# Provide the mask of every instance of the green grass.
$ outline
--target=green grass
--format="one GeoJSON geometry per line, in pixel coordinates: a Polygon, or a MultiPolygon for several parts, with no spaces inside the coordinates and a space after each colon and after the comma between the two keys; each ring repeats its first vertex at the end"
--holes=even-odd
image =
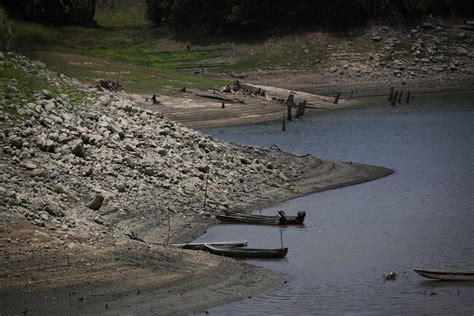
{"type": "Polygon", "coordinates": [[[34,93],[44,89],[50,90],[54,96],[58,94],[59,91],[57,87],[49,85],[39,78],[16,68],[12,65],[8,63],[0,66],[0,90],[3,91],[3,95],[8,99],[15,98],[29,102],[34,101],[34,93]]]}
{"type": "Polygon", "coordinates": [[[107,28],[119,29],[130,28],[134,28],[146,26],[150,26],[151,22],[146,19],[144,15],[144,9],[133,6],[127,9],[115,11],[107,10],[97,10],[95,17],[96,22],[102,27],[107,28]]]}

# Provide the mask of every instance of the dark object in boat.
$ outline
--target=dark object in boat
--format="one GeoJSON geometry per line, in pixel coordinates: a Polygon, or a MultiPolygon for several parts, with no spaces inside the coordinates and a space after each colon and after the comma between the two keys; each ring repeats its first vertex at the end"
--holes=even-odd
{"type": "Polygon", "coordinates": [[[241,240],[243,241],[232,241],[218,242],[196,243],[177,244],[173,244],[170,246],[191,250],[208,250],[205,246],[206,244],[212,246],[231,248],[234,247],[243,247],[247,246],[247,241],[245,240],[241,240]]]}
{"type": "Polygon", "coordinates": [[[218,247],[207,244],[205,246],[207,250],[211,253],[216,255],[220,255],[229,257],[252,258],[281,258],[285,257],[288,251],[288,248],[268,249],[263,249],[240,247],[218,247]]]}
{"type": "Polygon", "coordinates": [[[415,272],[424,277],[431,279],[443,280],[448,281],[474,281],[474,272],[456,272],[440,271],[421,269],[414,269],[415,272]]]}
{"type": "Polygon", "coordinates": [[[260,224],[265,225],[296,225],[303,224],[306,214],[304,211],[299,211],[296,216],[287,216],[283,211],[279,211],[277,216],[271,216],[259,215],[240,213],[235,212],[227,215],[216,215],[216,218],[222,221],[238,223],[260,224]]]}

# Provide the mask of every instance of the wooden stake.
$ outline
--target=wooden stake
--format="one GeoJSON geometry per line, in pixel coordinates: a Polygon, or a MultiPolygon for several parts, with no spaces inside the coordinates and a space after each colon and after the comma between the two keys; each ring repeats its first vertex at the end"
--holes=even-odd
{"type": "Polygon", "coordinates": [[[280,232],[281,244],[281,248],[284,248],[283,243],[283,233],[281,229],[280,232]]]}
{"type": "Polygon", "coordinates": [[[409,104],[411,95],[411,91],[408,91],[406,99],[406,103],[409,104]]]}
{"type": "Polygon", "coordinates": [[[282,126],[282,131],[286,131],[286,127],[285,116],[283,113],[282,126]]]}
{"type": "Polygon", "coordinates": [[[334,104],[338,104],[341,93],[339,92],[336,96],[334,102],[334,104]]]}
{"type": "Polygon", "coordinates": [[[396,103],[398,95],[398,91],[395,91],[395,92],[392,99],[391,100],[391,105],[394,106],[396,105],[396,103]]]}
{"type": "Polygon", "coordinates": [[[394,93],[394,89],[393,85],[390,89],[388,100],[389,101],[391,101],[393,97],[394,93]]]}
{"type": "Polygon", "coordinates": [[[404,89],[400,90],[400,92],[398,96],[398,103],[401,103],[403,92],[403,90],[404,89]]]}

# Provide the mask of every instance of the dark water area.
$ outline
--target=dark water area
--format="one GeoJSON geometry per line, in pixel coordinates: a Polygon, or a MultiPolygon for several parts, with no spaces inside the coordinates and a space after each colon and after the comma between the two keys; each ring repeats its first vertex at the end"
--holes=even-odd
{"type": "MultiPolygon", "coordinates": [[[[449,282],[431,281],[417,275],[412,268],[474,271],[474,99],[472,95],[441,95],[417,99],[410,106],[389,107],[384,100],[371,101],[372,105],[335,111],[321,111],[287,125],[287,132],[281,132],[279,123],[239,127],[208,129],[204,131],[222,140],[268,147],[276,143],[281,149],[301,153],[309,153],[319,158],[381,165],[395,170],[393,175],[374,181],[350,187],[314,194],[289,201],[279,206],[263,210],[262,214],[275,214],[280,208],[291,214],[301,210],[307,213],[304,227],[283,227],[284,245],[290,248],[286,259],[278,260],[246,260],[250,263],[286,274],[287,283],[258,296],[209,310],[210,314],[227,315],[292,315],[313,314],[362,315],[413,314],[461,314],[472,315],[474,311],[474,282],[449,282]],[[383,275],[391,271],[397,273],[396,281],[384,281],[383,275]]],[[[249,225],[226,225],[213,226],[199,241],[248,239],[250,247],[280,247],[280,228],[249,225]]]]}

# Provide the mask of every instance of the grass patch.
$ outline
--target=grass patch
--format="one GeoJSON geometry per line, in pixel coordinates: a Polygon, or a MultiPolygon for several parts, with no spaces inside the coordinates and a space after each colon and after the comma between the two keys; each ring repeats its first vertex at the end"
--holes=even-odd
{"type": "Polygon", "coordinates": [[[146,26],[150,26],[151,22],[146,19],[144,15],[145,9],[133,6],[125,10],[120,10],[116,11],[108,10],[97,10],[95,17],[96,22],[102,27],[107,28],[119,29],[130,28],[134,28],[146,26]]]}
{"type": "Polygon", "coordinates": [[[10,64],[5,64],[0,67],[0,89],[6,100],[17,101],[25,100],[27,102],[31,102],[35,100],[34,93],[44,89],[50,90],[53,95],[57,95],[59,91],[57,87],[48,85],[45,81],[37,77],[16,68],[10,64]]]}
{"type": "Polygon", "coordinates": [[[120,82],[126,91],[134,93],[152,94],[156,93],[163,94],[174,94],[184,86],[191,89],[205,90],[213,87],[217,88],[223,86],[228,82],[221,80],[217,80],[200,75],[187,72],[183,72],[172,69],[160,69],[128,63],[76,54],[47,51],[33,53],[30,57],[44,61],[50,68],[56,71],[92,84],[97,84],[99,80],[104,79],[116,81],[120,82]]]}
{"type": "Polygon", "coordinates": [[[11,26],[13,37],[13,41],[16,49],[21,50],[32,49],[38,49],[48,47],[52,45],[60,43],[61,34],[60,30],[35,23],[15,20],[11,20],[11,26]]]}

